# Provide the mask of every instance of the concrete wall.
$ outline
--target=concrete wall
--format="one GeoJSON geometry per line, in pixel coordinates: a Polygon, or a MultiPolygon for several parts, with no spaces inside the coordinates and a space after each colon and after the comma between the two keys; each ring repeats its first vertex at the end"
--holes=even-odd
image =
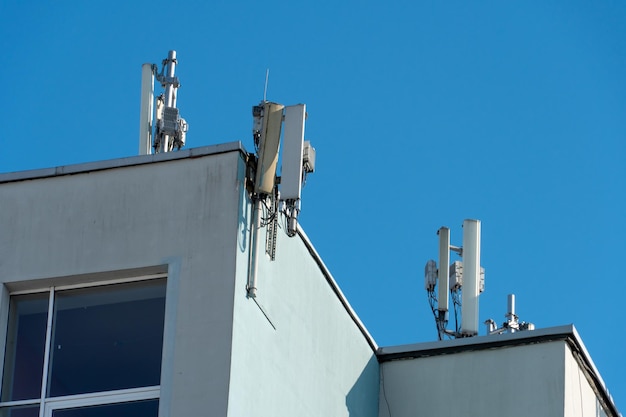
{"type": "Polygon", "coordinates": [[[5,321],[9,290],[33,288],[167,271],[168,281],[161,393],[161,416],[226,416],[229,381],[234,281],[238,219],[237,208],[243,182],[244,163],[238,149],[227,153],[177,160],[0,184],[0,279],[2,283],[2,315],[5,321]]]}
{"type": "MultiPolygon", "coordinates": [[[[378,413],[378,396],[379,378],[378,365],[372,348],[333,290],[322,270],[311,255],[301,235],[289,239],[281,228],[278,235],[276,260],[272,262],[263,254],[260,259],[257,285],[258,293],[256,301],[246,297],[246,283],[248,271],[248,235],[243,230],[250,212],[248,198],[242,194],[241,227],[237,267],[231,372],[231,387],[229,395],[229,417],[280,416],[326,416],[375,417],[378,413]]],[[[265,239],[265,228],[260,235],[265,239]]]]}
{"type": "Polygon", "coordinates": [[[565,354],[568,349],[565,341],[542,343],[463,352],[451,354],[387,362],[381,364],[380,417],[411,417],[418,416],[441,417],[476,416],[487,417],[555,417],[564,415],[565,381],[565,354]]]}

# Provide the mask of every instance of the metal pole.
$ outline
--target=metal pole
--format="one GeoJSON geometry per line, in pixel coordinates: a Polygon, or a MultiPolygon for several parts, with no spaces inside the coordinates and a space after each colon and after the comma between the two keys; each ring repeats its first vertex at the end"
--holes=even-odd
{"type": "Polygon", "coordinates": [[[261,199],[257,196],[254,201],[253,214],[253,224],[251,232],[250,252],[250,264],[248,276],[247,291],[248,297],[255,298],[257,290],[257,285],[259,242],[259,233],[261,229],[262,208],[261,199]]]}
{"type": "Polygon", "coordinates": [[[167,70],[168,83],[165,94],[166,98],[166,107],[176,107],[176,89],[174,85],[173,79],[175,74],[176,60],[176,50],[171,50],[168,54],[166,72],[167,70]]]}

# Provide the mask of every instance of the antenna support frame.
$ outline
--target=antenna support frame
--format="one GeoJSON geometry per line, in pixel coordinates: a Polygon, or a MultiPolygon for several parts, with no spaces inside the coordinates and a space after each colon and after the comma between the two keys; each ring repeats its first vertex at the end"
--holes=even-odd
{"type": "Polygon", "coordinates": [[[155,153],[178,150],[185,145],[188,128],[188,123],[180,115],[180,110],[176,107],[177,91],[180,86],[180,81],[175,75],[175,68],[177,64],[176,51],[170,50],[167,58],[162,61],[161,73],[157,73],[157,64],[142,64],[142,86],[140,124],[140,154],[151,154],[151,147],[155,153]],[[155,100],[154,93],[154,78],[160,83],[164,90],[155,100]],[[156,113],[156,123],[153,123],[154,113],[156,113]]]}

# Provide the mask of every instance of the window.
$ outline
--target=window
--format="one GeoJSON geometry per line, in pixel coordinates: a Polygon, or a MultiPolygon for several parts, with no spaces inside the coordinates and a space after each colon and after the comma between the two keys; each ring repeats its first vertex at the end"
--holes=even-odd
{"type": "Polygon", "coordinates": [[[78,288],[50,288],[46,292],[11,294],[0,400],[0,417],[98,417],[107,415],[124,416],[157,416],[159,399],[165,304],[166,281],[162,278],[78,288]]]}

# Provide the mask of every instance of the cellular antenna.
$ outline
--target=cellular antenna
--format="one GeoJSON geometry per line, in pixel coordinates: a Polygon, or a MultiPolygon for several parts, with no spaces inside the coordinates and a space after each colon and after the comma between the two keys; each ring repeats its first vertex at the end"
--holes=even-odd
{"type": "Polygon", "coordinates": [[[463,265],[462,302],[461,325],[461,332],[463,336],[474,336],[478,334],[479,301],[480,289],[480,251],[481,233],[480,220],[466,219],[463,223],[463,249],[462,253],[463,265]]]}
{"type": "Polygon", "coordinates": [[[276,232],[279,226],[278,219],[282,218],[285,222],[284,230],[289,237],[296,237],[298,229],[298,217],[301,207],[301,189],[306,175],[315,171],[315,149],[304,138],[305,121],[307,113],[305,104],[286,106],[266,100],[269,71],[267,68],[263,102],[252,107],[253,124],[252,133],[256,152],[255,177],[253,191],[251,196],[253,204],[253,225],[251,229],[249,267],[247,287],[248,298],[256,298],[259,266],[261,255],[261,229],[266,226],[265,253],[271,261],[275,260],[276,248],[276,232]],[[276,177],[279,161],[281,162],[280,177],[276,177]]]}
{"type": "Polygon", "coordinates": [[[427,292],[430,306],[436,322],[439,340],[443,341],[444,337],[455,338],[475,336],[478,334],[478,297],[484,290],[484,269],[480,265],[480,220],[469,220],[463,221],[463,247],[450,245],[450,229],[444,226],[439,229],[437,233],[439,237],[439,266],[433,259],[427,262],[425,270],[425,288],[427,292]],[[464,260],[450,263],[450,252],[454,252],[464,260]],[[447,326],[451,317],[448,310],[453,312],[454,324],[454,329],[448,330],[447,326]]]}
{"type": "Polygon", "coordinates": [[[159,74],[157,64],[143,64],[142,73],[139,154],[150,154],[152,149],[155,153],[166,152],[180,149],[185,143],[188,124],[180,115],[177,105],[177,94],[180,83],[175,74],[175,69],[177,64],[176,51],[170,50],[167,58],[163,60],[161,72],[159,74]],[[155,99],[154,92],[154,85],[155,77],[165,91],[155,99]],[[156,115],[156,123],[153,122],[156,115]]]}

